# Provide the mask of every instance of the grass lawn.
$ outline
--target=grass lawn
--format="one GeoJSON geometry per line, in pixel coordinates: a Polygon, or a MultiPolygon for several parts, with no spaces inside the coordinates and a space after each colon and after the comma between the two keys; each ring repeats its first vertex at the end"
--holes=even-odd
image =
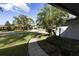
{"type": "Polygon", "coordinates": [[[46,38],[40,38],[42,39],[38,42],[42,49],[44,49],[44,51],[45,51],[49,54],[47,55],[55,56],[53,55],[58,56],[56,55],[61,56],[62,55],[67,56],[71,55],[76,56],[78,55],[79,57],[79,40],[77,40],[66,38],[57,37],[51,36],[53,37],[49,37],[45,39],[46,38]]]}
{"type": "Polygon", "coordinates": [[[29,40],[37,35],[37,33],[24,31],[19,31],[17,32],[18,31],[11,33],[9,33],[5,34],[7,33],[0,34],[0,55],[5,56],[27,56],[28,55],[28,51],[27,44],[29,40]]]}

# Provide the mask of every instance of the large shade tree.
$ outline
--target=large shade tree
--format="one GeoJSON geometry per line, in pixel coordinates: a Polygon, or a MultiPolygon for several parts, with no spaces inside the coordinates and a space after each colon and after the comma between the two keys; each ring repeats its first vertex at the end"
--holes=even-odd
{"type": "Polygon", "coordinates": [[[65,23],[65,19],[69,18],[68,17],[68,13],[65,11],[63,11],[53,6],[47,4],[45,5],[44,6],[39,13],[38,13],[36,22],[38,27],[40,27],[46,29],[46,30],[51,36],[53,30],[54,35],[56,35],[56,31],[58,26],[60,26],[60,25],[65,23]]]}
{"type": "Polygon", "coordinates": [[[14,19],[13,24],[19,25],[18,26],[19,28],[24,30],[27,29],[31,28],[31,24],[33,23],[33,20],[30,18],[24,15],[20,15],[18,16],[14,16],[15,21],[14,19]]]}

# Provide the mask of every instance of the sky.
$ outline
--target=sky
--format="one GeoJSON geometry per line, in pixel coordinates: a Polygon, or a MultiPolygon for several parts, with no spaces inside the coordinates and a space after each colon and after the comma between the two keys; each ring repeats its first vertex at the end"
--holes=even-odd
{"type": "Polygon", "coordinates": [[[0,25],[4,25],[6,21],[9,21],[11,24],[14,19],[13,16],[17,16],[21,14],[25,15],[32,18],[35,22],[36,21],[38,12],[40,12],[40,10],[44,5],[44,3],[0,3],[0,25]]]}

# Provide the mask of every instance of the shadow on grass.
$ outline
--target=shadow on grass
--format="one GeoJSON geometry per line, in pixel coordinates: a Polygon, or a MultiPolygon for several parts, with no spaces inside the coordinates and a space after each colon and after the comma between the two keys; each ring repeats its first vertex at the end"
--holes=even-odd
{"type": "Polygon", "coordinates": [[[0,50],[0,56],[27,56],[28,54],[28,46],[27,45],[29,44],[27,44],[30,39],[38,36],[42,34],[40,33],[32,32],[28,33],[30,32],[15,32],[17,33],[12,33],[11,35],[11,33],[6,35],[0,36],[2,39],[4,36],[4,39],[0,41],[0,44],[4,44],[1,46],[0,47],[0,48],[5,47],[6,45],[10,46],[9,47],[8,47],[1,49],[0,50]],[[24,41],[24,43],[23,43],[20,45],[19,46],[17,41],[19,40],[20,42],[24,41]],[[11,47],[12,43],[14,43],[14,46],[12,46],[11,47]],[[16,47],[15,43],[16,41],[17,45],[16,47]],[[29,36],[30,36],[30,37],[29,38],[29,36]],[[27,38],[24,38],[25,37],[27,38]]]}
{"type": "Polygon", "coordinates": [[[25,44],[20,45],[16,46],[3,49],[0,49],[0,56],[28,56],[28,52],[27,45],[25,44]]]}
{"type": "Polygon", "coordinates": [[[13,43],[17,41],[24,41],[25,40],[26,41],[32,38],[33,37],[37,36],[37,33],[33,33],[29,32],[31,33],[28,32],[26,33],[21,33],[9,34],[5,36],[2,36],[6,39],[0,41],[0,45],[2,42],[3,46],[2,47],[8,44],[13,43]],[[25,36],[27,39],[24,39],[25,36]],[[28,37],[29,35],[30,37],[31,38],[28,37]]]}

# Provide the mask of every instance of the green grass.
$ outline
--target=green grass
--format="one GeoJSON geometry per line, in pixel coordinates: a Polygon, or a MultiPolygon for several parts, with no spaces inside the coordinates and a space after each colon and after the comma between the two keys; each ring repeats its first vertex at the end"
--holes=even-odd
{"type": "Polygon", "coordinates": [[[37,35],[37,33],[24,31],[17,31],[13,33],[3,34],[0,35],[0,55],[7,56],[11,56],[9,55],[14,56],[21,56],[19,55],[23,56],[28,55],[28,51],[27,44],[29,40],[37,35]]]}
{"type": "Polygon", "coordinates": [[[77,56],[78,55],[79,57],[79,40],[70,39],[68,38],[57,37],[51,36],[53,37],[49,37],[45,39],[46,38],[41,38],[41,41],[38,42],[42,49],[44,49],[44,51],[45,51],[49,54],[47,55],[55,56],[53,55],[57,56],[58,54],[58,56],[62,55],[66,56],[67,54],[67,56],[71,55],[75,56],[73,55],[77,56]]]}

